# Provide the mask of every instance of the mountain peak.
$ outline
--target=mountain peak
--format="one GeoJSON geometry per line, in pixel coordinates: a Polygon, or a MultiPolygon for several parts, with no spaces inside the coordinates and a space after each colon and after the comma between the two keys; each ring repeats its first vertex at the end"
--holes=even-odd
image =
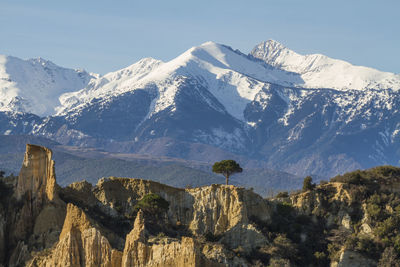
{"type": "Polygon", "coordinates": [[[396,90],[400,89],[400,81],[399,77],[392,73],[384,72],[371,68],[360,66],[355,66],[345,61],[331,58],[320,54],[315,54],[301,55],[287,48],[278,42],[273,40],[269,40],[256,45],[249,55],[255,58],[259,59],[274,67],[282,70],[300,75],[304,82],[296,85],[298,86],[309,88],[329,88],[343,91],[350,90],[379,89],[391,89],[396,90]]]}
{"type": "Polygon", "coordinates": [[[36,57],[38,58],[32,58],[27,61],[31,62],[33,64],[39,64],[43,66],[49,65],[52,66],[50,65],[57,66],[54,63],[49,60],[45,59],[41,57],[36,57]]]}
{"type": "Polygon", "coordinates": [[[252,51],[249,53],[254,57],[260,59],[271,65],[279,67],[281,67],[277,64],[275,64],[275,61],[283,54],[295,56],[301,56],[299,55],[293,51],[288,49],[283,45],[280,43],[276,41],[271,39],[260,43],[254,47],[252,51]]]}
{"type": "Polygon", "coordinates": [[[41,58],[37,58],[25,60],[16,57],[0,55],[0,111],[17,111],[33,113],[40,116],[45,116],[54,114],[56,107],[60,104],[59,98],[63,93],[79,90],[87,86],[92,76],[84,71],[64,68],[59,66],[48,60],[41,58]]]}
{"type": "Polygon", "coordinates": [[[264,48],[264,50],[268,50],[272,51],[273,50],[278,50],[287,49],[284,45],[277,41],[272,39],[270,39],[268,40],[263,42],[257,45],[257,47],[263,46],[264,48]]]}

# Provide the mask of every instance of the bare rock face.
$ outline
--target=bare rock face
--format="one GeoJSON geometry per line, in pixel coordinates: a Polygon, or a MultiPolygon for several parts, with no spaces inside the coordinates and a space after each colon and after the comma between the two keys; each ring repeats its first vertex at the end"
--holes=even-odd
{"type": "Polygon", "coordinates": [[[66,215],[63,228],[59,238],[59,242],[49,255],[41,255],[34,258],[30,264],[30,266],[93,266],[112,267],[112,249],[108,241],[95,226],[95,223],[80,209],[72,204],[68,204],[67,209],[67,215],[66,215]]]}
{"type": "Polygon", "coordinates": [[[51,150],[44,147],[27,144],[24,160],[21,169],[14,194],[17,200],[23,204],[15,224],[15,238],[20,240],[30,233],[36,228],[36,233],[49,231],[52,228],[61,228],[64,212],[62,211],[64,203],[58,198],[57,191],[57,187],[54,168],[54,162],[51,158],[52,154],[51,150]],[[53,209],[44,209],[44,206],[53,206],[53,209]],[[54,222],[51,225],[47,222],[48,218],[54,222]],[[39,221],[35,220],[40,217],[39,221]]]}
{"type": "MultiPolygon", "coordinates": [[[[272,206],[264,199],[250,190],[229,185],[212,185],[198,188],[188,189],[181,189],[172,187],[151,181],[139,179],[115,178],[100,179],[98,183],[92,190],[94,195],[105,207],[113,207],[118,206],[123,209],[123,213],[132,213],[134,205],[136,204],[137,200],[150,193],[155,193],[161,196],[169,202],[168,218],[170,223],[173,225],[177,224],[184,225],[196,236],[211,234],[215,236],[221,236],[231,248],[243,247],[248,253],[254,248],[266,244],[266,238],[251,225],[250,218],[255,218],[259,221],[265,222],[269,221],[273,210],[272,206]]],[[[79,188],[75,192],[82,191],[83,186],[73,185],[79,188]]],[[[91,199],[90,195],[86,193],[81,196],[85,196],[89,199],[91,199]]],[[[108,214],[113,215],[114,210],[109,210],[108,214]]]]}
{"type": "MultiPolygon", "coordinates": [[[[28,260],[28,266],[102,266],[106,267],[127,266],[246,266],[246,261],[233,253],[232,249],[240,247],[249,252],[254,248],[266,244],[268,240],[252,225],[251,218],[266,222],[271,219],[272,209],[270,204],[252,191],[232,186],[214,185],[191,189],[180,189],[150,181],[138,179],[116,178],[101,179],[95,187],[86,182],[75,183],[63,189],[59,188],[56,182],[51,150],[33,145],[27,145],[27,149],[14,194],[15,198],[23,205],[15,216],[15,224],[10,228],[16,244],[9,261],[10,266],[23,265],[28,260]],[[170,226],[184,227],[190,237],[185,235],[176,237],[155,237],[148,234],[145,225],[145,219],[141,210],[137,213],[132,231],[123,240],[120,232],[116,234],[117,229],[110,227],[106,220],[120,220],[126,214],[136,214],[134,208],[139,199],[150,193],[157,193],[170,203],[165,222],[170,226]],[[203,238],[207,234],[220,237],[221,243],[209,242],[203,238]],[[64,204],[70,200],[75,204],[64,204]],[[87,215],[92,214],[96,220],[87,215]]],[[[0,219],[0,235],[2,234],[0,219]]]]}
{"type": "Polygon", "coordinates": [[[56,196],[56,182],[54,166],[54,162],[52,159],[52,152],[50,149],[40,146],[27,144],[23,164],[18,177],[17,189],[16,193],[17,199],[21,199],[26,194],[37,203],[40,204],[47,200],[52,201],[56,196]]]}
{"type": "MultiPolygon", "coordinates": [[[[229,232],[235,233],[240,231],[240,235],[232,235],[228,238],[234,245],[250,247],[258,245],[253,238],[263,236],[250,226],[250,218],[254,217],[261,221],[265,222],[269,220],[272,213],[272,208],[269,203],[256,194],[249,190],[228,185],[212,185],[199,188],[187,189],[181,189],[175,188],[155,182],[139,179],[113,178],[101,179],[93,190],[96,197],[104,205],[112,207],[118,205],[115,203],[124,203],[124,212],[130,213],[137,200],[150,193],[157,193],[169,202],[168,218],[171,224],[181,224],[187,226],[193,234],[197,236],[209,233],[216,235],[223,235],[229,232]],[[248,241],[253,239],[253,243],[248,241]],[[233,239],[237,236],[237,240],[233,239]]],[[[265,243],[265,238],[263,238],[259,243],[265,243]]]]}
{"type": "Polygon", "coordinates": [[[143,216],[143,212],[140,210],[138,213],[134,223],[134,226],[131,232],[127,235],[126,240],[124,251],[122,259],[122,266],[142,266],[139,264],[144,264],[148,261],[148,257],[149,249],[145,244],[146,240],[145,235],[145,225],[143,216]]]}
{"type": "Polygon", "coordinates": [[[241,247],[246,253],[250,253],[253,249],[257,247],[261,247],[267,244],[268,242],[267,238],[258,230],[251,224],[239,224],[225,232],[220,242],[224,244],[230,248],[236,248],[241,247]]]}
{"type": "MultiPolygon", "coordinates": [[[[163,242],[155,243],[151,243],[147,242],[143,214],[140,210],[135,220],[135,221],[133,230],[128,234],[122,259],[122,267],[139,266],[166,266],[170,267],[211,266],[219,267],[220,266],[225,266],[229,259],[222,256],[221,262],[210,260],[200,251],[201,245],[192,238],[188,237],[182,237],[181,240],[172,240],[164,239],[163,242]]],[[[234,266],[234,264],[229,265],[234,266]]]]}
{"type": "Polygon", "coordinates": [[[80,209],[72,204],[68,204],[67,213],[65,220],[63,229],[58,242],[54,248],[50,251],[41,253],[35,256],[28,264],[29,267],[74,266],[128,267],[135,266],[162,266],[179,267],[202,266],[209,267],[232,266],[246,266],[245,262],[234,255],[228,253],[221,244],[214,244],[210,243],[205,247],[193,238],[189,237],[182,237],[181,239],[163,238],[157,242],[149,241],[146,232],[143,214],[140,210],[136,217],[132,231],[127,235],[125,247],[123,252],[113,249],[107,239],[102,234],[97,225],[80,209]]]}
{"type": "Polygon", "coordinates": [[[234,186],[218,185],[212,185],[205,187],[190,189],[187,192],[193,197],[194,201],[192,208],[192,217],[189,226],[193,233],[202,234],[209,232],[215,235],[219,235],[239,225],[248,224],[250,217],[254,216],[258,218],[262,221],[268,220],[272,210],[262,198],[250,191],[242,188],[238,188],[234,186]],[[246,198],[249,202],[244,202],[246,198]]]}
{"type": "Polygon", "coordinates": [[[350,217],[352,199],[349,190],[348,185],[343,183],[336,182],[334,183],[330,183],[318,186],[317,189],[308,191],[293,195],[290,198],[293,206],[301,213],[309,216],[314,215],[320,215],[324,213],[326,208],[323,206],[332,205],[336,207],[334,212],[329,213],[327,220],[327,224],[329,227],[337,223],[342,224],[345,228],[350,230],[352,227],[350,217]]]}
{"type": "Polygon", "coordinates": [[[54,162],[51,158],[52,154],[51,150],[44,147],[27,144],[26,149],[25,156],[17,182],[14,189],[14,193],[13,197],[17,203],[13,209],[13,216],[8,218],[9,231],[7,243],[9,250],[13,256],[9,260],[8,264],[17,266],[22,259],[26,260],[30,258],[30,253],[32,248],[46,249],[56,243],[61,230],[65,215],[65,204],[58,196],[58,186],[56,182],[54,167],[54,162]]]}

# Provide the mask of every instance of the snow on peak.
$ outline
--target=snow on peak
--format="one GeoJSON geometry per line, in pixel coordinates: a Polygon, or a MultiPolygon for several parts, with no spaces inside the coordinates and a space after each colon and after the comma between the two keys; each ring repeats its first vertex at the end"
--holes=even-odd
{"type": "Polygon", "coordinates": [[[58,98],[64,93],[71,91],[76,91],[85,87],[88,83],[92,76],[85,71],[68,69],[60,67],[50,61],[40,58],[25,60],[10,56],[0,55],[0,111],[14,111],[34,113],[40,116],[45,116],[55,114],[55,108],[60,105],[58,98]]]}
{"type": "Polygon", "coordinates": [[[329,88],[346,91],[344,90],[385,89],[400,90],[400,75],[386,72],[382,72],[375,69],[361,66],[356,66],[344,61],[330,58],[324,55],[319,54],[301,55],[287,48],[274,40],[270,40],[259,44],[251,51],[250,55],[265,62],[274,67],[290,72],[300,74],[304,82],[296,85],[297,86],[309,88],[329,88]]]}
{"type": "Polygon", "coordinates": [[[258,44],[248,56],[225,45],[212,42],[207,42],[192,48],[167,63],[151,58],[145,58],[123,69],[101,76],[87,73],[81,70],[64,69],[47,60],[41,58],[26,60],[10,57],[0,56],[0,110],[25,111],[40,115],[65,114],[85,106],[95,99],[107,99],[136,89],[157,90],[151,94],[156,96],[149,116],[175,104],[175,96],[182,82],[188,78],[208,90],[225,107],[226,111],[239,120],[244,120],[244,109],[263,89],[268,88],[270,83],[293,87],[308,88],[330,88],[338,90],[391,89],[396,90],[400,89],[400,75],[382,72],[371,68],[354,66],[347,62],[330,58],[320,54],[306,55],[298,54],[276,41],[270,40],[258,44]]]}
{"type": "Polygon", "coordinates": [[[286,49],[286,47],[282,44],[274,40],[268,40],[266,41],[261,43],[256,46],[253,50],[257,48],[257,51],[265,51],[263,52],[267,54],[271,53],[272,54],[277,53],[282,50],[286,49]]]}
{"type": "Polygon", "coordinates": [[[255,62],[246,55],[225,45],[219,44],[212,42],[206,42],[199,46],[191,48],[179,56],[156,69],[140,82],[146,83],[156,82],[160,88],[159,97],[155,104],[155,111],[161,110],[167,107],[166,103],[174,104],[173,99],[177,91],[175,83],[168,84],[171,79],[179,76],[192,78],[196,80],[213,94],[231,115],[240,120],[244,120],[244,110],[247,104],[251,102],[264,86],[266,82],[272,82],[277,83],[280,81],[286,85],[292,85],[294,77],[286,72],[274,69],[267,69],[261,64],[255,62]]]}
{"type": "Polygon", "coordinates": [[[162,65],[162,61],[151,58],[144,58],[139,61],[127,67],[117,71],[108,73],[95,79],[92,79],[88,85],[84,88],[82,90],[66,93],[60,96],[61,106],[57,108],[57,114],[59,115],[67,112],[74,108],[78,108],[89,102],[94,98],[109,97],[115,96],[138,88],[137,84],[150,73],[155,69],[162,65]]]}

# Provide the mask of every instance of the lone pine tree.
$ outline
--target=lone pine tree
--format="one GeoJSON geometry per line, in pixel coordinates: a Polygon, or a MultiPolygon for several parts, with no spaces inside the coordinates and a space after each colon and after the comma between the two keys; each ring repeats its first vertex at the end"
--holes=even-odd
{"type": "Polygon", "coordinates": [[[226,180],[226,185],[228,185],[229,181],[229,177],[233,174],[237,173],[241,173],[243,170],[237,162],[233,160],[222,160],[222,161],[214,163],[213,168],[212,166],[212,171],[219,174],[223,174],[225,176],[226,180]]]}

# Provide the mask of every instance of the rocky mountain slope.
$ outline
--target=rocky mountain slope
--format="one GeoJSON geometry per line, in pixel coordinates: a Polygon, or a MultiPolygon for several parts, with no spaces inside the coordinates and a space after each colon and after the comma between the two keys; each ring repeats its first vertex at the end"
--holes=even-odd
{"type": "Polygon", "coordinates": [[[94,74],[90,74],[82,70],[73,70],[60,67],[49,61],[42,58],[23,60],[15,57],[0,55],[0,111],[24,112],[44,116],[55,114],[56,108],[60,106],[59,97],[65,93],[79,90],[86,87],[91,78],[98,77],[94,74]]]}
{"type": "Polygon", "coordinates": [[[320,55],[302,56],[274,41],[268,41],[256,46],[248,56],[227,46],[209,42],[192,48],[168,63],[146,58],[124,69],[98,77],[93,76],[81,90],[73,90],[60,96],[56,114],[45,118],[30,113],[0,112],[0,132],[6,134],[29,134],[47,137],[63,144],[99,148],[114,152],[146,154],[212,162],[226,158],[233,158],[244,162],[255,160],[262,162],[262,168],[280,169],[298,175],[316,174],[325,177],[351,170],[385,164],[398,165],[399,111],[400,76],[354,65],[320,55]]]}
{"type": "Polygon", "coordinates": [[[213,185],[189,189],[179,189],[147,180],[110,177],[102,179],[94,186],[85,181],[74,183],[64,188],[57,186],[51,150],[43,147],[28,145],[19,177],[1,178],[0,183],[0,265],[13,266],[330,266],[397,266],[400,262],[398,244],[400,192],[400,169],[388,166],[350,173],[333,178],[331,182],[316,186],[311,184],[302,192],[292,194],[282,193],[275,199],[264,199],[249,190],[233,186],[213,185]]]}
{"type": "Polygon", "coordinates": [[[300,86],[306,88],[330,88],[340,91],[376,89],[374,90],[387,89],[396,90],[400,89],[400,75],[386,72],[382,72],[375,69],[362,66],[356,66],[344,61],[330,58],[324,55],[319,54],[301,55],[287,48],[274,40],[270,40],[259,44],[251,51],[250,55],[257,59],[259,59],[272,66],[293,73],[299,74],[303,82],[300,86]]]}

